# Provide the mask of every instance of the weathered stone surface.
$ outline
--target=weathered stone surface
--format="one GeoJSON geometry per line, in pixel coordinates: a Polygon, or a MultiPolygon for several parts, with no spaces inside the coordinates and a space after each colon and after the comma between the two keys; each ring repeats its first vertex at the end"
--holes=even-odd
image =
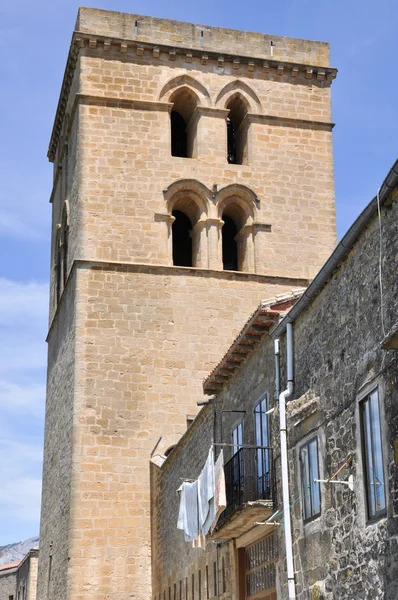
{"type": "Polygon", "coordinates": [[[150,543],[149,458],[156,443],[161,454],[176,443],[185,430],[187,415],[195,414],[202,395],[202,378],[212,369],[259,301],[307,284],[335,244],[335,223],[329,82],[304,79],[305,62],[328,69],[328,45],[275,37],[275,58],[301,65],[300,75],[293,77],[287,66],[279,76],[271,59],[269,73],[263,71],[264,44],[268,36],[204,27],[204,43],[196,53],[201,34],[194,25],[81,8],[48,154],[54,163],[48,387],[39,576],[39,599],[76,600],[145,599],[150,598],[150,543]],[[200,213],[192,228],[195,268],[172,267],[171,212],[181,199],[200,213]],[[194,129],[191,158],[171,157],[170,114],[178,90],[182,90],[184,102],[195,97],[198,105],[189,127],[194,129]],[[246,213],[236,242],[242,250],[238,273],[223,271],[221,233],[223,210],[234,201],[246,213]],[[247,107],[245,164],[227,163],[227,103],[238,93],[247,107]],[[232,35],[237,54],[251,50],[251,71],[243,59],[233,66],[224,49],[230,48],[232,35]],[[55,285],[62,269],[59,300],[55,285]]]}

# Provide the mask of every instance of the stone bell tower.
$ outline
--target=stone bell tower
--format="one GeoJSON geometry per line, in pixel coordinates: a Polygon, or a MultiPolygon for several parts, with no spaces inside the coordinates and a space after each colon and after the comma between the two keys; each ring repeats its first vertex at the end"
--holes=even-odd
{"type": "Polygon", "coordinates": [[[49,159],[53,162],[51,280],[46,419],[38,599],[43,600],[146,600],[151,597],[150,573],[149,457],[154,448],[166,453],[186,430],[187,416],[195,414],[202,395],[201,382],[222,355],[259,301],[307,285],[335,245],[335,219],[330,102],[330,85],[337,72],[329,66],[329,45],[133,15],[81,8],[73,35],[49,148],[49,159]]]}

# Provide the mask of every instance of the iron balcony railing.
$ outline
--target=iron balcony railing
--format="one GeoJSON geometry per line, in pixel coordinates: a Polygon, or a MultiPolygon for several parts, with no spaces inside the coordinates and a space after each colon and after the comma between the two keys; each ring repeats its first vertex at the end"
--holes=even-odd
{"type": "Polygon", "coordinates": [[[224,466],[226,489],[227,504],[226,508],[219,518],[218,526],[230,516],[239,508],[247,502],[261,499],[275,501],[274,495],[275,489],[274,481],[272,448],[261,446],[255,447],[241,447],[224,466]]]}

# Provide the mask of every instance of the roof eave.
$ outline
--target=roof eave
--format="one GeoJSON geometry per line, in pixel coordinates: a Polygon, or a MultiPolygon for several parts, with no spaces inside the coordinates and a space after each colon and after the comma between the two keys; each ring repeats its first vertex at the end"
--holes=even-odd
{"type": "Polygon", "coordinates": [[[298,301],[281,321],[269,334],[276,340],[285,330],[288,323],[293,323],[329,280],[332,275],[341,262],[349,252],[361,234],[378,210],[378,204],[382,205],[387,199],[391,193],[398,185],[398,158],[391,168],[383,182],[378,193],[362,212],[349,229],[319,272],[298,301]]]}

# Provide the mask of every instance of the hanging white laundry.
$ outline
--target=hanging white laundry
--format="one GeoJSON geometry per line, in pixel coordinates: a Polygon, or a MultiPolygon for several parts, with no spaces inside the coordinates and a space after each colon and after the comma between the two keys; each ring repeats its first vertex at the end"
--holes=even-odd
{"type": "Polygon", "coordinates": [[[198,479],[198,492],[199,514],[199,523],[201,531],[204,537],[207,534],[214,519],[214,497],[215,493],[214,480],[214,454],[213,447],[211,446],[205,465],[198,479]]]}
{"type": "Polygon", "coordinates": [[[197,540],[200,534],[198,504],[198,480],[192,483],[188,482],[184,482],[178,491],[180,492],[180,502],[177,526],[177,528],[184,531],[185,541],[190,541],[197,540]]]}
{"type": "Polygon", "coordinates": [[[219,517],[226,507],[226,489],[224,467],[224,461],[223,450],[221,449],[220,453],[214,467],[214,481],[215,485],[214,504],[214,517],[210,529],[211,533],[213,532],[217,524],[219,517]]]}

